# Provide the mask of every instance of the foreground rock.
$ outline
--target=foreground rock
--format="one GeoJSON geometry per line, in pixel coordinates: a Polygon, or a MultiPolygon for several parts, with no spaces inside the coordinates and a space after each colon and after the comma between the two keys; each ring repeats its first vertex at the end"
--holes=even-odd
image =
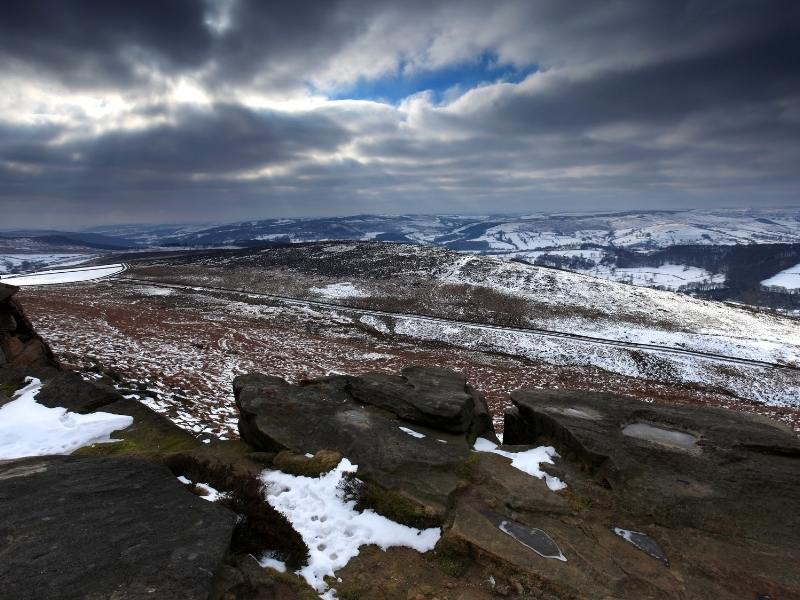
{"type": "Polygon", "coordinates": [[[480,400],[455,373],[411,369],[399,376],[333,377],[291,385],[278,378],[255,376],[237,378],[235,385],[242,437],[261,450],[281,453],[281,463],[301,472],[306,453],[336,452],[359,464],[358,477],[367,481],[365,504],[396,520],[420,512],[397,510],[396,497],[409,501],[443,527],[443,538],[429,557],[411,560],[407,551],[371,552],[341,571],[337,588],[349,597],[449,597],[478,598],[599,599],[745,598],[760,600],[800,597],[800,445],[793,433],[772,422],[720,409],[656,405],[610,395],[570,391],[522,391],[512,394],[514,406],[506,415],[504,452],[522,452],[534,446],[554,445],[561,457],[544,469],[566,482],[567,488],[554,493],[545,482],[514,467],[508,457],[471,450],[475,435],[493,437],[490,427],[481,420],[480,400]]]}
{"type": "MultiPolygon", "coordinates": [[[[775,423],[720,409],[657,405],[609,395],[582,392],[537,390],[512,393],[514,408],[507,412],[505,441],[512,444],[553,443],[564,457],[557,469],[568,484],[563,506],[516,502],[513,511],[501,510],[494,516],[474,491],[464,496],[456,509],[452,535],[528,576],[542,579],[558,597],[681,598],[787,598],[800,596],[800,449],[796,436],[775,423]],[[491,530],[505,518],[544,531],[559,547],[567,561],[532,556],[523,544],[502,543],[491,530]]],[[[487,483],[497,477],[487,473],[487,483]]]]}
{"type": "Polygon", "coordinates": [[[186,451],[198,448],[201,444],[195,437],[168,419],[135,400],[125,398],[111,386],[92,381],[86,381],[78,374],[49,367],[8,367],[0,369],[0,404],[11,399],[14,392],[24,386],[26,377],[34,377],[42,381],[42,387],[36,397],[36,402],[50,408],[62,407],[71,412],[83,414],[101,412],[130,416],[134,419],[132,425],[111,435],[115,442],[94,444],[77,450],[78,454],[112,455],[117,454],[156,457],[169,452],[186,451]]]}
{"type": "Polygon", "coordinates": [[[0,367],[57,367],[58,363],[49,347],[35,331],[20,305],[14,297],[19,288],[0,283],[0,367]]]}
{"type": "Polygon", "coordinates": [[[240,413],[239,429],[243,439],[260,450],[316,454],[322,450],[334,450],[359,465],[359,478],[378,488],[368,492],[375,500],[404,507],[393,517],[418,526],[438,524],[444,520],[447,504],[464,481],[464,472],[458,468],[470,457],[471,444],[478,435],[495,437],[484,399],[467,385],[463,376],[443,369],[409,368],[399,376],[371,375],[360,377],[337,376],[291,385],[279,378],[256,375],[238,377],[233,384],[240,413]],[[394,502],[386,501],[395,493],[394,502]]]}
{"type": "Polygon", "coordinates": [[[166,468],[153,462],[129,459],[52,456],[0,462],[0,513],[2,517],[2,545],[0,549],[0,598],[58,600],[93,598],[112,598],[123,600],[149,598],[189,600],[208,598],[214,577],[227,551],[236,518],[234,513],[189,493],[166,468]]]}

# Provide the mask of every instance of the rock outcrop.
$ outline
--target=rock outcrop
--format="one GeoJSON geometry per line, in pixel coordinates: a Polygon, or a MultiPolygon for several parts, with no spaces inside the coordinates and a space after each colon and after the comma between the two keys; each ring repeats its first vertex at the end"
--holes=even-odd
{"type": "Polygon", "coordinates": [[[800,446],[795,435],[777,424],[726,410],[652,404],[610,395],[571,391],[520,391],[512,394],[514,406],[506,414],[504,455],[471,450],[476,435],[493,438],[489,420],[482,417],[481,400],[458,376],[447,371],[410,369],[397,376],[332,377],[291,385],[278,378],[254,375],[237,378],[235,385],[242,437],[260,450],[282,452],[283,460],[297,470],[305,454],[332,450],[359,464],[358,477],[367,482],[367,505],[397,520],[409,515],[426,515],[443,527],[443,536],[422,574],[407,566],[414,562],[399,551],[374,560],[374,566],[344,568],[338,588],[356,597],[392,597],[365,572],[380,563],[392,577],[398,598],[413,591],[422,579],[432,595],[444,595],[459,585],[449,576],[470,584],[469,598],[486,598],[493,594],[517,598],[567,599],[782,598],[800,597],[800,513],[800,446]],[[545,482],[514,467],[508,457],[540,445],[553,445],[561,456],[543,468],[568,484],[565,489],[554,493],[545,482]],[[397,511],[396,495],[422,510],[397,511]],[[404,556],[393,566],[391,556],[404,556]]]}
{"type": "Polygon", "coordinates": [[[134,417],[132,425],[113,434],[114,441],[76,450],[80,454],[157,456],[166,452],[185,451],[197,448],[201,444],[195,437],[168,419],[135,400],[124,398],[114,387],[98,382],[85,380],[76,373],[49,367],[7,367],[0,370],[0,405],[9,400],[15,391],[23,387],[26,377],[31,376],[40,379],[43,385],[36,397],[38,403],[48,407],[62,407],[71,412],[85,414],[98,411],[134,417]]]}
{"type": "Polygon", "coordinates": [[[545,580],[555,590],[580,597],[645,598],[786,598],[800,595],[800,513],[800,445],[796,436],[776,423],[721,409],[651,404],[612,395],[562,390],[514,391],[513,408],[506,412],[505,442],[512,444],[554,444],[562,456],[556,471],[570,486],[561,495],[566,506],[515,503],[514,510],[500,515],[546,532],[568,560],[532,560],[521,544],[511,546],[492,541],[491,529],[486,523],[486,504],[465,496],[456,508],[452,535],[528,574],[545,580]]]}
{"type": "Polygon", "coordinates": [[[64,600],[89,598],[207,600],[215,575],[227,552],[236,518],[234,513],[187,492],[166,467],[150,461],[116,458],[49,456],[0,462],[0,505],[2,541],[0,548],[0,597],[18,600],[64,600]]]}
{"type": "Polygon", "coordinates": [[[484,398],[467,385],[463,376],[443,369],[409,368],[399,376],[367,375],[363,377],[335,376],[291,385],[279,378],[260,375],[240,376],[233,383],[240,414],[239,428],[243,439],[259,450],[275,452],[289,450],[301,455],[326,450],[335,451],[359,465],[359,478],[378,488],[372,491],[373,497],[397,495],[396,502],[415,507],[403,519],[418,525],[442,523],[447,505],[464,478],[458,467],[470,458],[472,444],[478,435],[495,438],[484,398]]]}
{"type": "Polygon", "coordinates": [[[36,332],[19,304],[14,297],[19,288],[0,283],[0,368],[7,367],[58,367],[58,363],[49,347],[36,332]]]}

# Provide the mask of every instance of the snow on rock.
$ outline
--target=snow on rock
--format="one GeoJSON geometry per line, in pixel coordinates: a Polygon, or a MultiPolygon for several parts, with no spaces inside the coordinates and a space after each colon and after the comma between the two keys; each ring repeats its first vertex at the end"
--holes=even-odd
{"type": "Polygon", "coordinates": [[[557,491],[566,488],[566,484],[556,477],[548,474],[541,469],[541,463],[554,464],[552,458],[559,455],[552,446],[541,446],[522,452],[511,452],[500,450],[496,444],[484,438],[477,438],[474,447],[475,451],[493,453],[512,459],[511,466],[516,468],[530,475],[544,480],[550,490],[557,491]]]}
{"type": "Polygon", "coordinates": [[[349,282],[341,282],[326,285],[321,287],[314,287],[310,289],[311,292],[320,296],[331,299],[354,297],[369,297],[368,293],[349,282]]]}
{"type": "Polygon", "coordinates": [[[267,471],[261,476],[267,487],[266,494],[269,504],[285,515],[292,525],[300,534],[309,548],[309,563],[297,572],[313,587],[320,592],[330,591],[324,579],[343,567],[358,553],[361,545],[375,544],[384,550],[393,546],[406,546],[421,552],[432,550],[442,534],[439,528],[419,530],[392,521],[370,510],[359,512],[355,510],[355,500],[344,500],[340,485],[345,473],[356,473],[357,467],[344,458],[335,469],[317,478],[290,475],[279,471],[267,471]]]}
{"type": "Polygon", "coordinates": [[[258,560],[261,567],[273,569],[281,573],[285,573],[287,571],[287,567],[286,563],[278,559],[273,552],[268,552],[258,560]]]}
{"type": "Polygon", "coordinates": [[[11,275],[2,277],[1,282],[17,286],[32,286],[71,283],[87,281],[110,277],[127,269],[124,264],[107,265],[58,270],[48,270],[22,275],[11,275]]]}
{"type": "Polygon", "coordinates": [[[68,454],[81,447],[94,443],[113,441],[109,438],[112,432],[124,429],[133,423],[133,418],[129,416],[98,412],[87,414],[72,413],[63,408],[48,408],[36,402],[35,398],[41,387],[41,381],[29,376],[26,380],[27,385],[15,393],[13,400],[0,408],[0,459],[13,459],[22,457],[55,454],[68,454]]]}
{"type": "Polygon", "coordinates": [[[215,502],[220,499],[228,496],[225,492],[220,492],[215,488],[207,484],[199,482],[195,483],[184,476],[178,476],[177,479],[182,483],[186,485],[192,485],[196,488],[205,493],[199,497],[211,502],[215,502]]]}

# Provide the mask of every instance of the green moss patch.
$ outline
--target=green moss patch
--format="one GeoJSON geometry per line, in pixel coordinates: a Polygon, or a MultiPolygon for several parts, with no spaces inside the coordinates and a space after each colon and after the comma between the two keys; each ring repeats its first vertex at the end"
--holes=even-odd
{"type": "Polygon", "coordinates": [[[356,500],[356,509],[362,511],[368,508],[394,521],[414,528],[423,529],[441,526],[441,519],[429,508],[410,499],[398,491],[386,489],[372,482],[365,482],[352,475],[345,477],[344,487],[345,497],[356,500]]]}

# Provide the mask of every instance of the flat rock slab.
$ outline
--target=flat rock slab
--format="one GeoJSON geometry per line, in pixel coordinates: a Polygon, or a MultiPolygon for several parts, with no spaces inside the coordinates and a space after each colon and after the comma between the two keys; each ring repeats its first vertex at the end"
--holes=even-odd
{"type": "Polygon", "coordinates": [[[376,373],[350,378],[347,385],[348,390],[356,401],[387,409],[399,417],[410,422],[454,433],[468,433],[475,429],[481,429],[475,435],[491,429],[491,422],[485,400],[467,384],[464,375],[444,368],[422,367],[409,367],[402,370],[400,375],[376,373]]]}
{"type": "MultiPolygon", "coordinates": [[[[618,581],[620,586],[602,591],[635,598],[624,586],[633,579],[653,582],[650,598],[682,592],[686,597],[742,598],[775,597],[800,597],[800,443],[794,433],[777,423],[724,409],[654,404],[608,394],[566,390],[527,390],[511,393],[514,407],[506,413],[505,441],[510,444],[553,444],[562,457],[556,464],[568,486],[565,492],[575,510],[569,519],[551,522],[549,533],[562,548],[568,561],[585,561],[597,567],[603,554],[612,550],[626,577],[607,571],[597,581],[618,581]],[[675,576],[658,581],[645,573],[655,567],[675,576]],[[576,533],[590,530],[594,533],[585,540],[576,533]]],[[[532,527],[553,514],[527,504],[525,522],[532,527]]]]}
{"type": "Polygon", "coordinates": [[[474,404],[484,402],[478,395],[466,390],[463,377],[440,369],[408,369],[403,376],[329,377],[292,385],[279,378],[259,375],[238,376],[233,385],[240,414],[239,429],[243,439],[260,450],[273,451],[289,450],[301,454],[315,454],[321,450],[335,450],[358,466],[358,477],[401,493],[441,517],[451,495],[462,482],[457,470],[471,455],[471,437],[479,433],[494,437],[491,421],[481,417],[474,404]],[[420,424],[419,411],[429,416],[428,424],[435,422],[439,413],[458,415],[463,408],[467,420],[455,428],[450,420],[438,428],[420,424]],[[408,402],[395,403],[389,399],[407,395],[408,402]],[[450,397],[452,404],[441,400],[450,397]]]}
{"type": "Polygon", "coordinates": [[[228,549],[236,518],[235,514],[188,492],[164,466],[144,460],[64,456],[49,456],[0,462],[0,597],[18,600],[137,599],[207,599],[215,573],[228,549]]]}

